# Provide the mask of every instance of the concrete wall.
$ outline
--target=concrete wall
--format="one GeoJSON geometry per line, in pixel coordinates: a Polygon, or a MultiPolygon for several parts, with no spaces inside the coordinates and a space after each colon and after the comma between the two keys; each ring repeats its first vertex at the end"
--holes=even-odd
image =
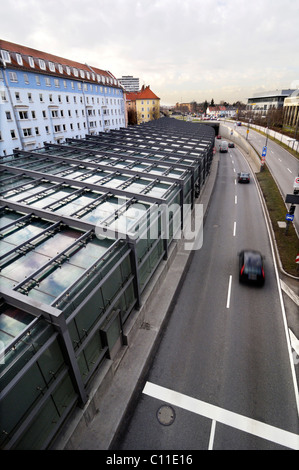
{"type": "Polygon", "coordinates": [[[235,143],[246,155],[247,159],[253,170],[256,173],[260,171],[261,161],[257,153],[253,148],[250,143],[234,129],[221,121],[220,124],[219,134],[225,139],[229,140],[235,143]]]}

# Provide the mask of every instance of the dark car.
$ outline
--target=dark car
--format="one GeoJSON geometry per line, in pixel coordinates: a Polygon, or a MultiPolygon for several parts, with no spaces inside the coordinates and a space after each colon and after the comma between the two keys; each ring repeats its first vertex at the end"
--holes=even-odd
{"type": "Polygon", "coordinates": [[[234,148],[235,146],[233,142],[229,142],[228,145],[229,148],[234,148]]]}
{"type": "Polygon", "coordinates": [[[217,139],[221,139],[221,135],[217,135],[216,139],[217,137],[217,139]]]}
{"type": "Polygon", "coordinates": [[[250,173],[244,172],[239,172],[238,175],[238,182],[241,183],[249,183],[250,181],[250,173]]]}
{"type": "Polygon", "coordinates": [[[245,282],[251,284],[256,284],[262,286],[265,281],[264,264],[262,255],[259,251],[253,250],[242,250],[239,254],[239,282],[245,282]]]}

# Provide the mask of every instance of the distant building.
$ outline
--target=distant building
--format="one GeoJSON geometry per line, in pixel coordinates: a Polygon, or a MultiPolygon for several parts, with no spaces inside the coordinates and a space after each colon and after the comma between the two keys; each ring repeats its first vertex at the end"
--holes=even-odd
{"type": "Polygon", "coordinates": [[[232,106],[209,106],[207,109],[206,114],[212,117],[217,117],[215,118],[224,117],[234,117],[236,114],[236,108],[232,106]]]}
{"type": "Polygon", "coordinates": [[[248,98],[247,110],[256,113],[267,113],[268,110],[276,108],[282,108],[284,104],[284,100],[296,90],[290,89],[284,89],[282,90],[278,90],[259,93],[254,94],[253,97],[248,98]]]}
{"type": "Polygon", "coordinates": [[[156,119],[160,118],[160,98],[151,90],[149,86],[142,86],[142,88],[139,92],[133,93],[127,93],[126,98],[127,111],[129,116],[128,122],[130,123],[130,113],[134,113],[136,116],[136,123],[139,124],[147,122],[156,119]]]}
{"type": "Polygon", "coordinates": [[[299,129],[299,89],[297,89],[289,96],[284,100],[284,118],[283,122],[284,126],[287,126],[299,129]]]}
{"type": "Polygon", "coordinates": [[[118,80],[124,88],[126,92],[135,92],[139,91],[139,78],[135,78],[132,76],[121,76],[123,77],[118,79],[118,80]]]}
{"type": "Polygon", "coordinates": [[[7,155],[21,149],[29,151],[43,146],[45,142],[50,143],[62,143],[68,138],[78,139],[83,137],[87,134],[96,134],[113,129],[119,129],[126,126],[125,115],[125,101],[123,89],[111,72],[102,70],[87,64],[79,63],[44,52],[2,40],[0,40],[0,118],[1,125],[0,136],[0,155],[7,155]]]}

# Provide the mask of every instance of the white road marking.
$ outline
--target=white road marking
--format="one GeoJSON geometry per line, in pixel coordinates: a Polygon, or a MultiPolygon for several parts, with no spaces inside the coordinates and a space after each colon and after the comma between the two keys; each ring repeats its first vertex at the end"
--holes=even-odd
{"type": "Polygon", "coordinates": [[[299,356],[299,341],[291,330],[289,328],[290,339],[292,347],[298,356],[299,356]]]}
{"type": "Polygon", "coordinates": [[[280,280],[280,284],[282,289],[292,300],[295,303],[299,306],[299,298],[291,288],[281,279],[280,280]]]}
{"type": "Polygon", "coordinates": [[[233,232],[233,236],[237,235],[236,234],[236,220],[234,223],[233,232]]]}
{"type": "Polygon", "coordinates": [[[287,169],[291,174],[292,172],[288,167],[287,169]]]}
{"type": "Polygon", "coordinates": [[[235,195],[235,204],[237,204],[237,195],[235,195]]]}
{"type": "Polygon", "coordinates": [[[239,430],[295,450],[299,450],[299,435],[284,430],[244,416],[205,402],[174,391],[170,389],[148,382],[146,382],[143,393],[152,397],[183,409],[197,414],[215,421],[215,424],[212,423],[209,444],[209,448],[213,444],[215,431],[216,421],[239,430]]]}
{"type": "Polygon", "coordinates": [[[226,308],[229,308],[230,307],[230,303],[231,289],[232,279],[232,275],[230,275],[229,279],[229,283],[228,290],[227,299],[226,308]]]}
{"type": "Polygon", "coordinates": [[[208,450],[213,450],[214,439],[216,426],[216,421],[214,420],[212,420],[211,430],[210,437],[209,441],[208,450]]]}

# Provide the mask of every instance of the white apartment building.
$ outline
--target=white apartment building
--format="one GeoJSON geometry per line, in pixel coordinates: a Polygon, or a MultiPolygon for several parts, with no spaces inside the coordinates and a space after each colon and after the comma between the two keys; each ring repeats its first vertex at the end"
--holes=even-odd
{"type": "Polygon", "coordinates": [[[0,40],[0,157],[13,153],[14,149],[33,150],[44,146],[44,142],[55,143],[62,143],[68,138],[84,138],[86,134],[96,134],[126,127],[125,99],[123,89],[118,81],[110,72],[66,59],[20,45],[0,40]]]}
{"type": "Polygon", "coordinates": [[[139,90],[139,78],[135,78],[132,76],[128,76],[130,75],[126,76],[121,76],[123,77],[118,79],[121,84],[124,88],[126,92],[138,92],[139,90]]]}

